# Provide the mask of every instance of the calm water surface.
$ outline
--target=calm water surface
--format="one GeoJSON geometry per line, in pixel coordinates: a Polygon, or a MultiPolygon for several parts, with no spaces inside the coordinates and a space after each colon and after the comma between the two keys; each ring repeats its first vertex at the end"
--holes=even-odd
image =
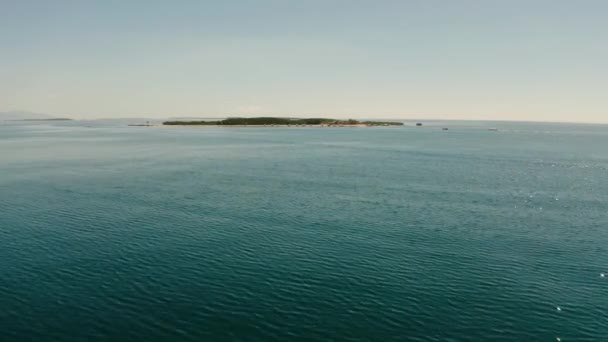
{"type": "Polygon", "coordinates": [[[608,341],[608,126],[511,123],[437,122],[418,128],[196,128],[128,127],[121,124],[73,122],[35,125],[0,123],[0,340],[210,340],[461,341],[582,341],[608,341]]]}

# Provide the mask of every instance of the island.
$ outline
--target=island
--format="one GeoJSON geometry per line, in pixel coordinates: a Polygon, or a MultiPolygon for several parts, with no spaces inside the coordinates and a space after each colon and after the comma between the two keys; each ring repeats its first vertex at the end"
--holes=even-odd
{"type": "Polygon", "coordinates": [[[403,122],[377,121],[360,121],[351,119],[347,120],[341,120],[322,118],[291,118],[269,117],[262,117],[244,118],[236,117],[213,121],[165,121],[162,125],[189,126],[194,126],[198,125],[203,126],[306,126],[333,127],[358,127],[381,126],[402,126],[403,122]]]}

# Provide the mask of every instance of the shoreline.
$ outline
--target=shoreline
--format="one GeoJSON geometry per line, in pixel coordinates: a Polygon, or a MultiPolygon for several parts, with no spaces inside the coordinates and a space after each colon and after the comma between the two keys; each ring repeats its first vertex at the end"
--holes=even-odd
{"type": "Polygon", "coordinates": [[[396,125],[368,125],[364,124],[344,125],[332,124],[310,125],[187,125],[171,124],[173,125],[157,124],[152,124],[148,125],[132,125],[130,126],[151,127],[172,127],[170,126],[179,127],[203,127],[224,128],[237,127],[244,128],[242,127],[261,128],[322,128],[329,127],[352,128],[377,127],[391,127],[396,125]]]}
{"type": "Polygon", "coordinates": [[[345,120],[341,120],[325,118],[291,118],[269,117],[258,117],[248,118],[232,117],[223,120],[211,121],[206,121],[202,120],[198,121],[166,121],[161,123],[165,125],[183,126],[188,125],[218,126],[253,127],[342,127],[355,127],[378,126],[390,126],[388,125],[402,126],[403,122],[398,122],[360,121],[351,119],[345,120]]]}

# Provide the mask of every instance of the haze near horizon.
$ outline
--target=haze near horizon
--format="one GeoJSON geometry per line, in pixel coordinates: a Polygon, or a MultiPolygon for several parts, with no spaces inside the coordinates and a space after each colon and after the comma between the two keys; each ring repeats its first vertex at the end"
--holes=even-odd
{"type": "Polygon", "coordinates": [[[607,101],[603,93],[608,79],[608,46],[603,42],[608,33],[608,23],[605,19],[608,3],[604,1],[454,1],[224,1],[105,1],[83,2],[60,0],[51,2],[0,0],[2,28],[0,35],[0,77],[0,111],[23,110],[79,118],[158,117],[183,116],[323,116],[339,118],[397,118],[608,122],[607,101]]]}

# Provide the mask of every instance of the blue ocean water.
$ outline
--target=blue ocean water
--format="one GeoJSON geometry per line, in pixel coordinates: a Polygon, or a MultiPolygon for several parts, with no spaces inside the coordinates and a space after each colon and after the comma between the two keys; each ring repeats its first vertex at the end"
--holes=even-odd
{"type": "Polygon", "coordinates": [[[252,341],[256,340],[415,341],[556,341],[608,341],[608,126],[534,123],[432,122],[422,127],[310,128],[129,127],[121,123],[75,122],[34,124],[0,123],[0,340],[133,340],[252,341]]]}

